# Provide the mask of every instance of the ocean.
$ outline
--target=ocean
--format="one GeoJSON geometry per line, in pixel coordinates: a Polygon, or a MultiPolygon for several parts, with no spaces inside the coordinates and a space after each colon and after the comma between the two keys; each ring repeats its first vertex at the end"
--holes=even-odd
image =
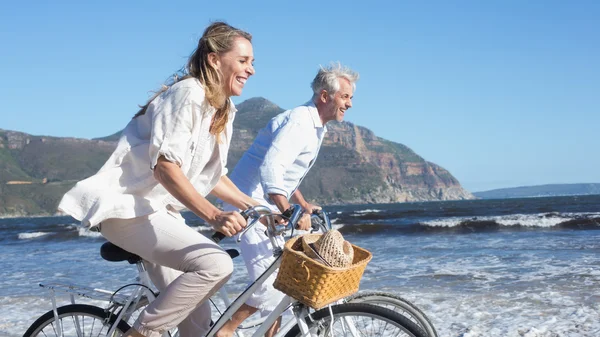
{"type": "MultiPolygon", "coordinates": [[[[512,336],[540,337],[571,336],[600,336],[600,196],[570,196],[563,197],[380,204],[324,207],[347,240],[372,252],[374,257],[367,267],[361,285],[361,290],[377,290],[394,292],[413,302],[428,315],[441,337],[512,336]]],[[[48,292],[37,285],[43,281],[57,281],[115,290],[120,286],[134,281],[136,269],[125,262],[115,263],[102,260],[98,249],[104,241],[100,235],[81,228],[78,222],[69,217],[0,218],[0,336],[21,336],[36,318],[52,308],[48,292]]],[[[240,258],[234,260],[236,268],[230,283],[235,292],[243,290],[247,281],[247,274],[240,258]]],[[[189,225],[208,235],[210,230],[201,220],[190,213],[184,213],[189,225]]],[[[222,242],[224,248],[234,248],[235,244],[230,238],[222,242]]],[[[69,298],[60,294],[58,304],[66,304],[69,298]]]]}

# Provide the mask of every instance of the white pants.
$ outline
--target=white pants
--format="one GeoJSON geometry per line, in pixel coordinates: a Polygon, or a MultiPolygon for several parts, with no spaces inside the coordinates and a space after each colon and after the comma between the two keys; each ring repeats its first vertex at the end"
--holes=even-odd
{"type": "MultiPolygon", "coordinates": [[[[243,235],[241,241],[239,242],[241,253],[248,271],[251,280],[254,281],[263,274],[275,260],[273,256],[273,247],[268,237],[265,233],[266,227],[260,223],[258,223],[243,235]]],[[[277,275],[277,270],[252,294],[246,302],[247,305],[259,309],[262,316],[266,316],[270,314],[285,295],[274,288],[273,284],[277,275]]],[[[283,248],[284,240],[282,236],[278,236],[276,239],[279,245],[283,248]]]]}
{"type": "Polygon", "coordinates": [[[211,307],[207,300],[228,280],[233,271],[233,264],[228,254],[219,246],[203,235],[186,225],[184,219],[177,213],[172,213],[165,210],[146,216],[130,219],[109,219],[101,222],[101,232],[103,236],[116,245],[143,258],[150,277],[161,294],[140,315],[134,325],[135,330],[148,337],[159,336],[165,331],[178,326],[181,337],[204,336],[210,327],[211,317],[211,307]]]}
{"type": "MultiPolygon", "coordinates": [[[[265,232],[267,228],[259,222],[256,225],[243,235],[241,241],[239,242],[240,252],[244,260],[251,282],[257,280],[262,274],[275,260],[273,256],[273,247],[268,237],[265,232]]],[[[262,317],[267,316],[273,311],[284,295],[273,287],[277,274],[277,270],[247,299],[246,304],[252,307],[259,309],[262,317]]],[[[275,213],[279,212],[276,206],[268,204],[264,199],[254,197],[254,199],[262,205],[269,206],[275,213]]],[[[224,204],[224,211],[240,211],[237,208],[228,204],[224,204]]],[[[283,248],[284,240],[280,235],[277,239],[278,244],[283,248]]]]}

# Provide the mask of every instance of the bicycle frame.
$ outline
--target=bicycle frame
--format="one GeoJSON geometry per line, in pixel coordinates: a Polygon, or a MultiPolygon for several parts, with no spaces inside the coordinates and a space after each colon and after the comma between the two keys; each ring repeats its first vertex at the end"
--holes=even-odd
{"type": "MultiPolygon", "coordinates": [[[[267,220],[267,231],[273,245],[273,253],[276,259],[263,274],[239,295],[227,308],[207,333],[206,337],[212,337],[233,315],[246,301],[254,292],[261,285],[280,267],[283,250],[272,237],[279,234],[281,230],[275,227],[273,223],[267,220]]],[[[304,317],[307,313],[307,309],[297,301],[288,296],[284,297],[272,312],[262,322],[259,328],[252,336],[264,336],[267,331],[271,326],[290,306],[294,307],[294,313],[299,324],[305,323],[302,319],[298,319],[298,314],[304,313],[299,317],[304,317]]],[[[258,223],[263,214],[259,212],[271,215],[271,210],[263,206],[257,206],[254,209],[258,215],[253,218],[253,220],[240,235],[240,238],[247,231],[258,223]]],[[[296,223],[301,214],[301,206],[295,205],[295,210],[289,220],[289,223],[296,223]]],[[[287,330],[282,328],[275,336],[280,336],[287,330]]]]}
{"type": "MultiPolygon", "coordinates": [[[[55,291],[62,291],[69,294],[71,303],[75,305],[75,295],[90,299],[110,302],[108,309],[117,315],[115,322],[122,320],[127,321],[135,310],[129,311],[130,308],[137,309],[139,303],[145,296],[150,304],[156,297],[151,288],[151,280],[142,262],[136,264],[138,271],[138,283],[125,285],[114,292],[106,290],[70,284],[54,283],[39,283],[40,286],[49,290],[51,294],[51,298],[55,320],[60,330],[60,321],[58,316],[55,291]],[[118,293],[128,287],[135,287],[131,294],[127,295],[118,293]]],[[[227,308],[207,333],[206,337],[212,337],[233,315],[265,280],[279,268],[281,261],[282,249],[272,237],[282,232],[281,228],[276,228],[271,221],[267,221],[267,229],[274,247],[273,253],[276,258],[272,265],[255,281],[247,288],[231,303],[223,287],[219,290],[226,304],[227,308]]],[[[261,325],[251,336],[263,336],[275,321],[292,305],[295,318],[285,323],[276,336],[281,336],[294,326],[295,322],[305,325],[304,320],[298,317],[305,317],[308,313],[308,308],[286,295],[270,315],[250,323],[261,325]]],[[[263,206],[254,206],[253,220],[240,235],[258,223],[262,215],[271,215],[271,210],[263,206]]],[[[294,214],[290,218],[290,223],[295,223],[301,215],[301,207],[296,205],[294,214]]],[[[113,324],[107,333],[109,335],[113,334],[117,324],[113,324]]],[[[62,337],[62,330],[58,333],[62,337]]]]}
{"type": "MultiPolygon", "coordinates": [[[[318,212],[311,214],[311,218],[317,218],[319,221],[315,224],[313,221],[313,230],[319,230],[323,232],[323,233],[331,229],[332,227],[328,214],[319,210],[318,212]]],[[[262,317],[241,324],[236,332],[238,336],[242,337],[246,334],[239,330],[243,330],[255,327],[264,323],[267,317],[262,317]]],[[[227,290],[227,283],[219,289],[218,294],[227,309],[233,302],[230,300],[229,295],[230,294],[227,290]]],[[[294,322],[294,320],[287,320],[282,326],[279,330],[285,331],[289,330],[294,322]]],[[[341,300],[335,303],[343,303],[343,300],[341,300]]],[[[279,263],[281,261],[276,261],[279,263]]],[[[214,306],[216,307],[216,303],[214,306]]]]}

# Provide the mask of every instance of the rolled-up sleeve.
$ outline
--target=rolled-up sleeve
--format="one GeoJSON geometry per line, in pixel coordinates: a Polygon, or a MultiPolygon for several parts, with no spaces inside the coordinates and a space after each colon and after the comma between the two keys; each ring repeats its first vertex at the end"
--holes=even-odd
{"type": "Polygon", "coordinates": [[[302,140],[307,134],[307,126],[297,121],[289,120],[284,124],[273,135],[272,143],[266,153],[265,158],[260,167],[261,183],[263,188],[265,200],[269,200],[269,194],[278,194],[283,195],[289,199],[288,191],[286,191],[284,179],[287,168],[291,166],[302,151],[305,145],[302,140]]]}
{"type": "Polygon", "coordinates": [[[149,152],[152,170],[156,165],[158,160],[162,155],[169,161],[178,165],[182,166],[186,157],[186,153],[189,149],[189,143],[191,138],[194,118],[193,113],[194,102],[191,98],[191,89],[182,87],[172,91],[168,91],[151,103],[148,113],[152,113],[152,123],[149,152]]]}

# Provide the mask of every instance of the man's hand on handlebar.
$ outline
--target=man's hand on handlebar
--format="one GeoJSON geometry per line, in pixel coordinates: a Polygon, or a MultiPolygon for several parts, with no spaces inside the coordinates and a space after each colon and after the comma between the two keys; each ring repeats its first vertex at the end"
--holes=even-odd
{"type": "Polygon", "coordinates": [[[310,230],[311,228],[311,215],[312,213],[318,210],[322,210],[320,206],[309,203],[307,203],[302,206],[304,214],[303,214],[296,227],[297,229],[304,230],[310,230]]]}
{"type": "Polygon", "coordinates": [[[296,228],[302,230],[310,230],[311,228],[311,218],[310,213],[307,213],[305,212],[300,219],[297,224],[296,228]]]}
{"type": "Polygon", "coordinates": [[[321,208],[323,207],[309,203],[306,204],[302,206],[305,214],[313,214],[313,212],[323,209],[321,208]]]}

